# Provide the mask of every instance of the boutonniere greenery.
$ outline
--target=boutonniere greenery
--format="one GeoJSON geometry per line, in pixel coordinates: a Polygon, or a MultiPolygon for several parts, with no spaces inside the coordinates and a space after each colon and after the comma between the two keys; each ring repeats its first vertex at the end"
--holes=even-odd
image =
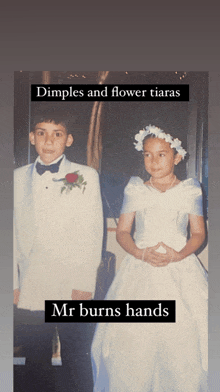
{"type": "Polygon", "coordinates": [[[87,183],[84,179],[83,175],[79,174],[79,171],[76,171],[72,173],[68,173],[65,177],[66,178],[56,179],[54,177],[53,181],[63,181],[63,185],[61,189],[61,194],[65,190],[67,194],[68,193],[75,187],[82,189],[82,193],[84,193],[86,186],[87,183]]]}

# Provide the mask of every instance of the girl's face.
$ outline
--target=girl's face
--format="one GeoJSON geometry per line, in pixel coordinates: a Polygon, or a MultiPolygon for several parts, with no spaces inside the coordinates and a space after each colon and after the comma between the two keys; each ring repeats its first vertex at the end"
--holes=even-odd
{"type": "Polygon", "coordinates": [[[144,160],[146,170],[152,177],[160,179],[173,174],[174,170],[174,166],[178,164],[182,159],[180,154],[174,154],[174,150],[171,148],[170,144],[163,139],[157,138],[150,138],[145,141],[143,148],[144,160]]]}

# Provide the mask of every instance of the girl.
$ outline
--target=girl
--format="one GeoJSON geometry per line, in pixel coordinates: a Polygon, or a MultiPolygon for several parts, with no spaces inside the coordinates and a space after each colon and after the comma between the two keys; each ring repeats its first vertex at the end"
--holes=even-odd
{"type": "Polygon", "coordinates": [[[145,167],[150,176],[150,180],[144,183],[139,177],[132,177],[126,188],[122,210],[117,229],[117,240],[128,253],[123,261],[106,297],[107,300],[176,300],[176,323],[111,323],[98,325],[92,347],[92,357],[94,376],[94,392],[203,392],[207,390],[206,380],[207,372],[207,286],[206,273],[194,253],[202,244],[205,238],[201,189],[198,181],[194,179],[179,181],[174,172],[174,167],[185,157],[186,153],[178,139],[174,139],[160,129],[150,125],[135,136],[136,141],[135,148],[143,151],[145,167]],[[131,236],[131,231],[134,218],[136,223],[135,242],[131,236]],[[187,232],[188,222],[190,226],[190,238],[187,242],[187,232]]]}

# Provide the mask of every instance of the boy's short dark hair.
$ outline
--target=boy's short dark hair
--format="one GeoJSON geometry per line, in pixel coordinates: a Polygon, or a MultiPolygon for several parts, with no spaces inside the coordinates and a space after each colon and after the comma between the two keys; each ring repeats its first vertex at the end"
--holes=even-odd
{"type": "Polygon", "coordinates": [[[71,133],[70,129],[71,121],[71,117],[66,115],[61,114],[63,113],[51,112],[48,112],[39,114],[33,116],[31,120],[31,131],[34,132],[35,130],[36,125],[39,123],[45,122],[48,123],[55,123],[56,125],[60,124],[66,128],[68,134],[71,133]]]}

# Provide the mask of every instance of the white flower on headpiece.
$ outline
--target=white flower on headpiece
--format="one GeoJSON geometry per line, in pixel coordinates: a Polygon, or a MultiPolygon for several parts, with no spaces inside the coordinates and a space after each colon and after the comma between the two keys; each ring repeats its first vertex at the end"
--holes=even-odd
{"type": "Polygon", "coordinates": [[[148,127],[148,134],[153,134],[157,137],[163,132],[160,128],[153,126],[149,125],[151,126],[147,127],[146,126],[146,130],[148,127]]]}
{"type": "Polygon", "coordinates": [[[176,138],[172,141],[171,146],[172,148],[176,148],[177,149],[181,147],[181,141],[177,138],[176,138]]]}
{"type": "Polygon", "coordinates": [[[140,130],[138,134],[135,135],[135,139],[137,142],[138,143],[134,143],[135,147],[137,151],[141,151],[143,148],[143,140],[147,134],[147,131],[143,130],[140,130]]]}
{"type": "Polygon", "coordinates": [[[171,143],[172,142],[172,138],[170,134],[167,134],[163,132],[157,137],[164,139],[166,142],[171,143]]]}
{"type": "Polygon", "coordinates": [[[138,134],[135,135],[135,140],[138,140],[136,141],[141,142],[143,139],[147,134],[147,132],[143,130],[140,130],[138,134]]]}
{"type": "Polygon", "coordinates": [[[135,135],[135,139],[138,143],[134,143],[136,151],[143,151],[143,141],[146,136],[151,134],[158,138],[163,139],[171,145],[171,148],[175,148],[177,152],[181,155],[183,159],[187,153],[183,148],[181,145],[181,141],[177,138],[173,139],[173,138],[170,134],[166,134],[164,131],[157,127],[149,125],[145,127],[145,130],[140,130],[139,133],[135,135]]]}
{"type": "Polygon", "coordinates": [[[187,153],[186,150],[181,147],[176,149],[178,152],[182,157],[184,160],[184,156],[185,157],[187,153]]]}
{"type": "Polygon", "coordinates": [[[159,136],[158,137],[165,140],[167,136],[165,133],[161,132],[159,136]]]}

